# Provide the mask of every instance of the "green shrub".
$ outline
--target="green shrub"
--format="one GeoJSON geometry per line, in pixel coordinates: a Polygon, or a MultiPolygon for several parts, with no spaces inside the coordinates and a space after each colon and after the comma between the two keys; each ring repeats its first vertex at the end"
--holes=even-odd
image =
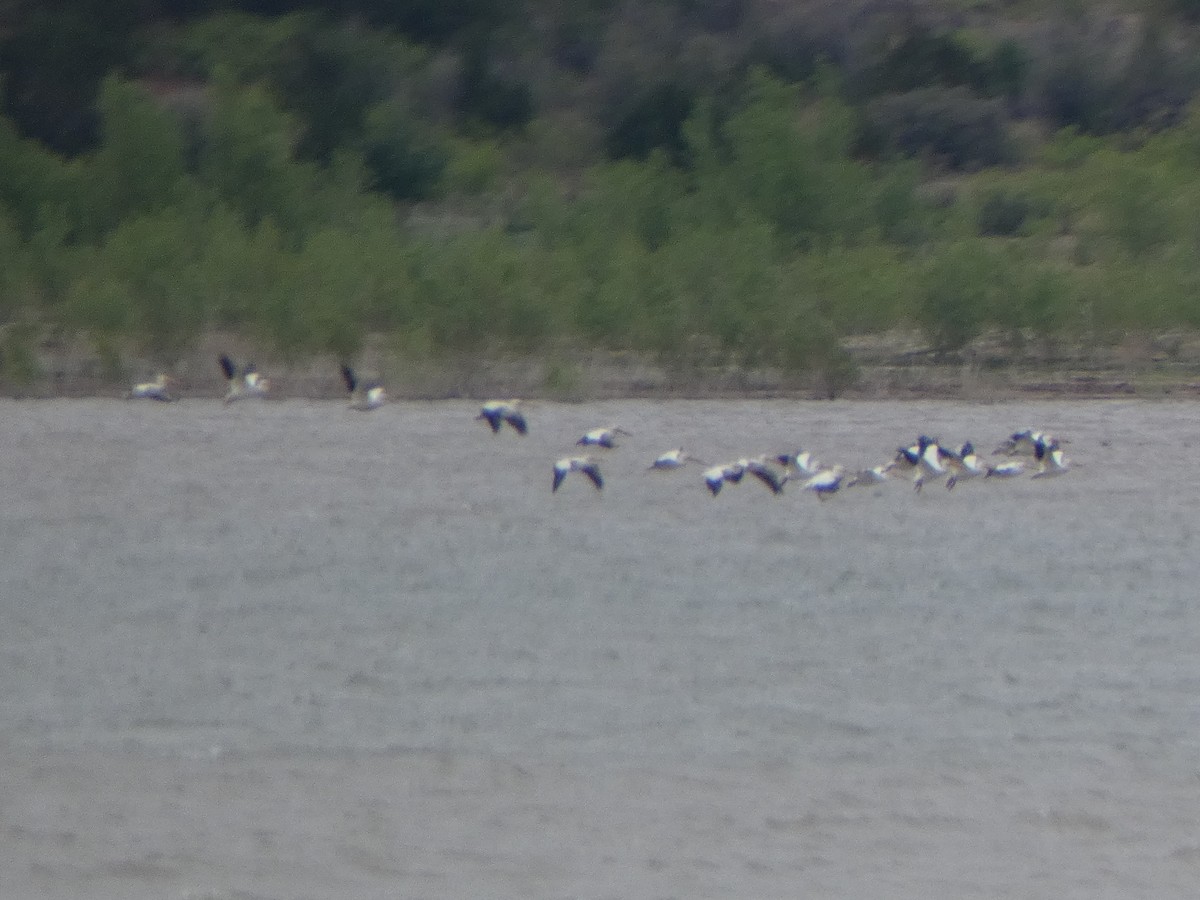
{"type": "Polygon", "coordinates": [[[997,187],[988,193],[980,205],[978,213],[978,234],[985,236],[997,236],[1010,237],[1022,233],[1031,208],[1028,198],[997,187]]]}
{"type": "Polygon", "coordinates": [[[444,145],[422,130],[410,112],[396,102],[376,106],[367,117],[361,144],[364,161],[370,173],[373,188],[399,200],[419,200],[435,196],[450,155],[444,145]]]}
{"type": "Polygon", "coordinates": [[[881,97],[868,104],[858,143],[861,149],[883,156],[893,154],[923,158],[950,169],[963,169],[1009,164],[1016,161],[1016,150],[1007,133],[1003,107],[998,100],[980,100],[963,87],[948,89],[930,88],[897,95],[881,97]]]}

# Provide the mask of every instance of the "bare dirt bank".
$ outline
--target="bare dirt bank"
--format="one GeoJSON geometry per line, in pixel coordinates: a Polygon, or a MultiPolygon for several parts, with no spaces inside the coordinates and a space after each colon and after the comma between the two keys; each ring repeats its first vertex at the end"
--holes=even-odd
{"type": "MultiPolygon", "coordinates": [[[[355,364],[361,372],[383,378],[393,399],[438,399],[496,396],[543,397],[568,401],[628,397],[699,398],[766,397],[892,399],[939,398],[986,401],[1028,396],[1118,397],[1200,396],[1200,334],[1138,335],[1100,346],[1027,346],[1016,348],[997,340],[980,340],[960,354],[938,357],[916,333],[894,332],[846,340],[851,374],[831,379],[821,371],[792,374],[769,368],[747,368],[734,365],[666,364],[636,353],[554,351],[542,357],[412,357],[395,351],[384,338],[373,340],[355,364]]],[[[272,398],[337,399],[345,394],[336,357],[327,356],[295,360],[277,358],[234,336],[212,333],[169,365],[140,356],[136,352],[102,354],[86,341],[44,341],[34,353],[34,376],[17,378],[0,357],[0,395],[21,398],[123,396],[132,382],[150,379],[160,370],[173,373],[179,397],[219,397],[226,389],[216,358],[225,351],[241,361],[252,360],[273,379],[272,398]]]]}

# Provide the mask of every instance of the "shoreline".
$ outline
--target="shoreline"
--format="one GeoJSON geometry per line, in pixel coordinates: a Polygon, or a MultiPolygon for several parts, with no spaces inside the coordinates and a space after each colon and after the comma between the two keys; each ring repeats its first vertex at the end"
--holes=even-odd
{"type": "MultiPolygon", "coordinates": [[[[939,360],[911,333],[862,337],[844,344],[857,377],[832,395],[847,400],[950,400],[984,402],[1025,398],[1076,398],[1083,399],[1200,397],[1200,337],[1132,338],[1113,346],[1083,350],[1056,348],[1056,353],[1012,352],[982,341],[951,359],[939,360]]],[[[392,401],[407,401],[515,397],[572,402],[612,399],[831,399],[831,392],[821,372],[786,375],[774,369],[726,365],[670,367],[633,352],[553,352],[541,357],[407,357],[376,337],[354,362],[361,375],[382,378],[392,401]]],[[[124,397],[132,383],[152,379],[158,371],[169,371],[176,377],[178,398],[223,398],[226,386],[216,360],[223,351],[240,360],[257,359],[260,371],[272,378],[272,399],[334,400],[346,397],[335,356],[329,355],[288,362],[254,352],[243,339],[212,332],[171,366],[159,366],[133,353],[107,359],[80,342],[42,345],[34,355],[39,376],[24,383],[0,376],[0,398],[27,399],[124,397]]]]}

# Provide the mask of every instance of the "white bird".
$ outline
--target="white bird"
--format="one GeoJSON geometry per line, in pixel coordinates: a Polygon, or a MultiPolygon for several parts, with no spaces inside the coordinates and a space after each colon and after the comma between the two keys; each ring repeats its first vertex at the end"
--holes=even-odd
{"type": "Polygon", "coordinates": [[[266,396],[270,386],[269,379],[260,375],[257,371],[254,363],[248,363],[239,370],[229,356],[222,354],[218,360],[228,382],[228,389],[223,403],[228,404],[244,398],[261,398],[266,396]]]}
{"type": "Polygon", "coordinates": [[[554,465],[552,492],[556,492],[567,475],[572,472],[580,472],[590,479],[597,490],[603,489],[603,480],[598,464],[592,457],[586,456],[562,457],[554,465]]]}
{"type": "Polygon", "coordinates": [[[789,477],[786,469],[781,469],[777,463],[777,460],[765,455],[756,458],[739,460],[738,465],[742,467],[744,471],[753,475],[771,490],[776,495],[780,494],[789,477]]]}
{"type": "Polygon", "coordinates": [[[703,477],[708,488],[714,497],[719,493],[724,483],[740,483],[746,468],[740,463],[725,463],[709,467],[703,473],[703,477]]]}
{"type": "Polygon", "coordinates": [[[648,468],[655,470],[672,470],[680,468],[688,462],[694,462],[701,465],[708,465],[705,462],[685,452],[683,448],[679,447],[665,452],[657,457],[648,468]]]}
{"type": "Polygon", "coordinates": [[[981,476],[986,477],[987,467],[975,451],[972,443],[968,441],[963,444],[957,453],[950,454],[947,458],[947,463],[951,471],[946,486],[948,490],[954,488],[958,481],[981,476]]]}
{"type": "Polygon", "coordinates": [[[616,435],[630,436],[630,432],[616,426],[593,429],[584,434],[575,444],[582,446],[597,446],[608,449],[616,448],[616,435]]]}
{"type": "Polygon", "coordinates": [[[1039,444],[1037,450],[1036,457],[1039,463],[1039,469],[1031,477],[1036,478],[1050,477],[1063,474],[1069,470],[1070,464],[1062,450],[1057,448],[1052,449],[1039,444]]]}
{"type": "Polygon", "coordinates": [[[862,485],[878,485],[890,480],[890,473],[896,466],[895,462],[888,463],[860,470],[845,484],[846,488],[862,485]]]}
{"type": "Polygon", "coordinates": [[[1016,477],[1025,473],[1025,463],[1021,460],[1011,460],[992,466],[987,466],[985,477],[1010,478],[1016,477]]]}
{"type": "Polygon", "coordinates": [[[368,411],[377,409],[387,401],[385,389],[379,381],[362,382],[352,368],[345,363],[341,367],[342,376],[350,395],[350,409],[362,411],[368,411]]]}
{"type": "Polygon", "coordinates": [[[813,491],[821,501],[827,496],[837,492],[841,486],[844,478],[844,468],[840,464],[824,469],[808,479],[803,485],[803,489],[813,491]]]}
{"type": "Polygon", "coordinates": [[[479,414],[476,416],[476,420],[485,420],[491,428],[494,433],[499,433],[504,423],[508,423],[518,434],[525,435],[528,430],[527,422],[520,408],[522,401],[515,399],[508,400],[490,400],[484,403],[479,414]]]}
{"type": "Polygon", "coordinates": [[[822,465],[811,451],[798,450],[790,454],[780,454],[776,457],[777,461],[786,467],[793,467],[798,475],[807,478],[814,476],[824,469],[822,465]]]}
{"type": "Polygon", "coordinates": [[[170,392],[170,385],[175,381],[169,374],[159,373],[154,381],[135,384],[126,395],[126,399],[150,399],[163,402],[172,402],[175,398],[170,392]]]}
{"type": "Polygon", "coordinates": [[[994,455],[1025,455],[1036,456],[1036,448],[1040,444],[1052,449],[1059,449],[1060,443],[1058,439],[1044,432],[1031,429],[1026,429],[1014,433],[1007,439],[1000,444],[994,452],[994,455]]]}
{"type": "Polygon", "coordinates": [[[926,482],[935,480],[949,474],[949,469],[943,461],[949,454],[935,440],[922,436],[919,440],[920,453],[914,477],[914,489],[919,493],[926,482]]]}

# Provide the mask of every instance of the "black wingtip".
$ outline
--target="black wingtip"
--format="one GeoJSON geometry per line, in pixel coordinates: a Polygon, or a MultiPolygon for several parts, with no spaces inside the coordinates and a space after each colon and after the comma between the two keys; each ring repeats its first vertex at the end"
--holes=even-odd
{"type": "Polygon", "coordinates": [[[341,374],[348,391],[353,393],[356,388],[357,380],[353,370],[348,364],[341,364],[341,374]]]}
{"type": "Polygon", "coordinates": [[[227,380],[232,380],[236,374],[236,367],[228,355],[222,354],[219,358],[219,364],[227,380]]]}

